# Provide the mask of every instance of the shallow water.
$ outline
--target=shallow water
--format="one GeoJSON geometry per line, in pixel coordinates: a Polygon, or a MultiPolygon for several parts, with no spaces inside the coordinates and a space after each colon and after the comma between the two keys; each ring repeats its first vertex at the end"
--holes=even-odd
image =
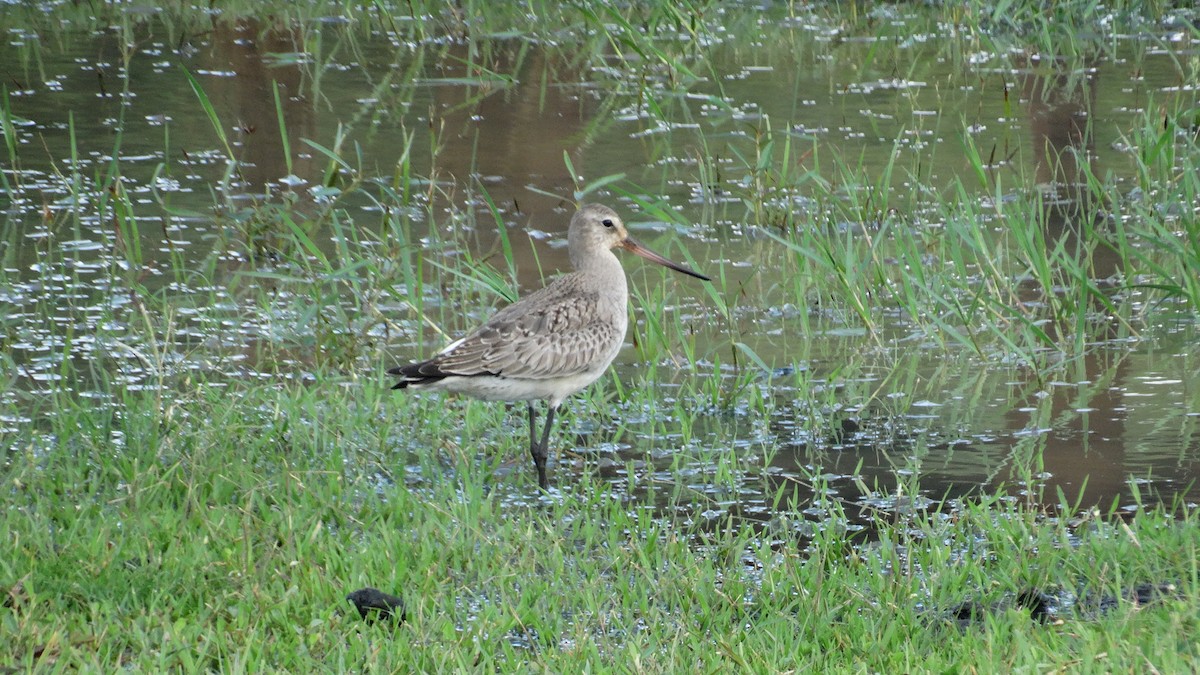
{"type": "MultiPolygon", "coordinates": [[[[816,175],[846,193],[866,191],[885,174],[891,206],[931,233],[928,203],[962,181],[979,201],[996,198],[973,181],[961,138],[968,135],[1007,188],[1000,198],[1022,199],[1040,190],[1054,195],[1061,230],[1047,238],[1071,237],[1080,160],[1130,186],[1126,130],[1148,102],[1190,87],[1176,63],[1195,46],[1180,37],[1146,50],[1139,35],[1118,39],[1115,55],[1069,71],[1026,57],[975,51],[900,13],[875,37],[848,38],[815,17],[741,15],[706,45],[714,69],[684,87],[666,67],[635,68],[610,53],[600,68],[565,47],[504,36],[472,43],[400,45],[379,30],[347,32],[344,26],[287,30],[223,21],[170,42],[148,28],[135,48],[123,47],[113,31],[65,32],[55,40],[12,29],[0,51],[19,152],[4,159],[7,209],[0,244],[4,347],[16,368],[1,399],[5,432],[28,423],[28,400],[70,387],[108,404],[106,388],[59,375],[64,359],[120,388],[155,388],[195,371],[245,379],[305,378],[314,366],[313,344],[328,339],[287,280],[304,275],[275,253],[282,235],[271,230],[270,205],[289,204],[306,214],[339,197],[354,227],[377,235],[357,240],[329,224],[307,235],[328,256],[347,245],[386,258],[393,244],[441,261],[493,255],[510,240],[516,280],[526,290],[568,263],[562,240],[573,184],[562,153],[588,181],[620,172],[678,213],[680,225],[640,211],[622,194],[603,194],[652,248],[725,279],[737,308],[727,317],[716,316],[703,287],[630,264],[639,345],[649,326],[640,302],[669,291],[668,313],[696,339],[700,372],[675,372],[683,354],[652,353],[660,384],[650,396],[598,404],[575,400],[556,480],[567,483],[584,463],[625,489],[691,493],[679,506],[689,517],[719,521],[730,514],[775,523],[780,488],[807,504],[814,488],[849,501],[866,518],[1002,487],[1030,501],[1133,505],[1135,494],[1195,501],[1199,375],[1193,313],[1090,335],[1091,347],[1048,379],[1002,354],[987,358],[929,338],[897,307],[872,306],[873,332],[832,299],[797,295],[793,258],[759,227],[745,200],[758,197],[776,218],[811,227],[820,208],[800,190],[779,190],[756,168],[767,128],[793,141],[790,170],[804,172],[818,152],[852,159],[861,173],[816,175]],[[725,395],[740,385],[756,392],[744,402],[700,401],[680,380],[718,377],[725,395]],[[181,69],[192,72],[210,100],[242,170],[231,174],[222,144],[181,69]],[[134,331],[147,292],[174,307],[170,330],[134,331]],[[331,163],[321,148],[336,148],[368,186],[355,193],[348,178],[328,180],[331,163]],[[760,371],[733,343],[742,343],[774,370],[760,371]],[[694,424],[680,429],[674,406],[698,413],[694,424]],[[487,206],[496,204],[504,236],[487,206]]],[[[399,362],[444,340],[395,297],[377,298],[390,326],[345,325],[335,339],[369,334],[399,362]]],[[[426,287],[420,300],[448,334],[466,329],[499,301],[485,290],[426,287]]],[[[638,387],[647,363],[633,344],[617,360],[620,381],[638,387]]],[[[873,222],[827,224],[868,237],[873,222]]],[[[1092,262],[1096,279],[1116,268],[1099,254],[1092,262]]],[[[378,366],[379,354],[361,346],[360,366],[378,366]]]]}

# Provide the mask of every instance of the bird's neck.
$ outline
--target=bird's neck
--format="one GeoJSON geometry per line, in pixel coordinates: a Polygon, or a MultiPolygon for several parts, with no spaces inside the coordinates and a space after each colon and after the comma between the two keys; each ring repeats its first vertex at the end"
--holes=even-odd
{"type": "Polygon", "coordinates": [[[570,256],[572,267],[575,271],[584,272],[604,272],[611,273],[613,269],[621,270],[620,262],[612,251],[607,249],[588,251],[580,251],[571,247],[570,256]]]}
{"type": "Polygon", "coordinates": [[[627,294],[627,283],[624,269],[621,262],[611,250],[603,249],[598,252],[591,252],[584,254],[572,254],[571,259],[574,272],[597,277],[604,281],[603,286],[596,289],[604,293],[611,293],[621,297],[627,294]]]}

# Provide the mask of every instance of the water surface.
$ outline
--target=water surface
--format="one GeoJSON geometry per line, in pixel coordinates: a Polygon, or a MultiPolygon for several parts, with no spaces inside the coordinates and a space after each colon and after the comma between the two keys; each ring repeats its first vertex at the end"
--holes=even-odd
{"type": "MultiPolygon", "coordinates": [[[[772,522],[781,486],[807,504],[814,488],[847,500],[870,515],[1001,488],[1028,500],[1133,506],[1136,496],[1196,500],[1198,379],[1193,314],[1133,311],[1147,321],[1089,333],[1087,350],[1047,376],[998,350],[984,356],[929,337],[900,307],[872,306],[869,328],[835,298],[808,291],[807,268],[766,232],[820,226],[866,238],[880,223],[824,220],[828,212],[804,189],[774,187],[758,159],[802,173],[846,196],[884,186],[892,213],[909,224],[893,236],[937,236],[935,201],[962,185],[971,200],[1046,198],[1049,242],[1077,236],[1081,162],[1125,192],[1133,192],[1128,131],[1147,104],[1194,89],[1179,63],[1195,46],[1183,38],[1146,47],[1146,36],[1128,36],[1084,65],[990,51],[944,37],[898,7],[886,30],[849,39],[816,16],[740,12],[704,43],[706,69],[694,77],[608,50],[600,60],[585,58],[569,36],[556,43],[513,36],[407,43],[380,29],[337,24],[288,29],[249,21],[214,21],[209,30],[166,37],[151,21],[129,46],[113,30],[9,31],[0,56],[19,151],[4,162],[6,209],[0,248],[4,349],[15,369],[1,398],[6,432],[25,428],[36,402],[64,389],[116,406],[104,385],[59,375],[64,360],[117,388],[181,387],[191,374],[253,380],[306,379],[321,365],[313,347],[335,335],[352,344],[350,368],[368,371],[426,353],[503,302],[495,294],[425,264],[427,285],[374,296],[381,317],[364,313],[348,295],[329,294],[323,301],[346,304],[347,325],[324,327],[291,280],[305,275],[281,254],[280,212],[313,217],[334,202],[348,218],[305,233],[325,256],[346,248],[387,265],[484,259],[526,292],[568,265],[563,240],[574,185],[563,152],[585,181],[622,173],[626,179],[592,197],[619,207],[640,240],[717,277],[733,309],[722,315],[702,287],[628,260],[637,322],[615,369],[620,382],[651,395],[578,399],[558,442],[569,447],[555,480],[569,485],[585,464],[623,489],[664,493],[663,504],[715,522],[730,514],[772,522]],[[676,344],[649,353],[640,345],[655,321],[676,325],[695,339],[696,370],[676,344]],[[142,331],[146,293],[171,306],[170,331],[142,331]],[[980,187],[963,147],[978,147],[1000,192],[980,187]],[[184,70],[200,84],[238,161],[236,170],[184,70]],[[706,401],[686,379],[715,378],[720,394],[706,401]],[[665,206],[672,219],[639,209],[630,195],[665,206]],[[645,312],[665,292],[664,316],[648,322],[645,312]],[[680,425],[676,405],[696,414],[694,423],[680,425]],[[790,159],[780,160],[780,138],[790,141],[790,159]],[[732,479],[716,469],[733,457],[732,479]],[[497,253],[511,245],[512,267],[497,253]],[[346,160],[338,169],[326,149],[346,160]]],[[[1107,279],[1117,262],[1097,254],[1093,277],[1107,279]]],[[[1137,308],[1140,294],[1126,288],[1117,302],[1137,308]]],[[[1000,216],[978,227],[1001,237],[1000,216]]],[[[522,453],[511,460],[515,471],[528,469],[522,453]]]]}

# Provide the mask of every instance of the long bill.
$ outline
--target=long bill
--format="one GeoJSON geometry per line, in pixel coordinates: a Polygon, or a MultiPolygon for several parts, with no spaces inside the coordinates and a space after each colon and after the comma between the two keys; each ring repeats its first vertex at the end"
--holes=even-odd
{"type": "Polygon", "coordinates": [[[681,265],[673,262],[646,247],[630,237],[627,237],[618,244],[623,249],[648,260],[656,263],[678,272],[706,281],[710,281],[710,278],[681,265]]]}

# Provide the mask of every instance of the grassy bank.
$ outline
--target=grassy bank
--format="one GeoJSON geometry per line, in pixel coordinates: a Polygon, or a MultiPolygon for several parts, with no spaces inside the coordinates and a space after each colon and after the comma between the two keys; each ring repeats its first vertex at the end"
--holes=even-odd
{"type": "MultiPolygon", "coordinates": [[[[555,496],[537,498],[522,460],[514,474],[448,440],[431,401],[398,398],[375,385],[349,387],[329,382],[278,387],[195,388],[174,399],[130,394],[121,413],[99,415],[84,407],[61,412],[53,433],[22,446],[6,472],[7,508],[0,529],[10,545],[0,565],[7,587],[0,666],[47,671],[192,671],[534,669],[558,672],[609,665],[632,671],[795,670],[906,671],[1061,669],[1184,672],[1196,663],[1198,530],[1195,510],[1154,510],[1126,520],[1105,517],[1051,518],[1016,501],[985,496],[958,504],[952,517],[924,511],[881,513],[872,539],[847,533],[839,501],[825,501],[802,538],[789,526],[732,519],[664,519],[653,515],[672,505],[670,495],[621,493],[587,475],[560,469],[555,496]],[[404,596],[409,621],[402,626],[363,623],[343,596],[366,585],[404,596]],[[1020,594],[1031,589],[1060,599],[1051,614],[1032,613],[1020,594]],[[1172,586],[1141,606],[1127,597],[1140,583],[1172,586]],[[404,422],[417,414],[427,421],[418,430],[404,422]]],[[[520,438],[497,444],[503,453],[521,455],[520,438]]]]}

